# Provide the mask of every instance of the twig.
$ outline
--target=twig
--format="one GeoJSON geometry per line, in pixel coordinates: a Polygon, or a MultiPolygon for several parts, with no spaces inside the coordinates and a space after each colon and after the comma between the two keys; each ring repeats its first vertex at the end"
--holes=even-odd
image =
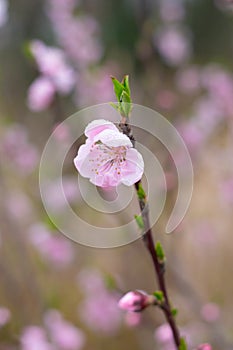
{"type": "MultiPolygon", "coordinates": [[[[164,298],[164,303],[162,309],[165,315],[166,319],[170,326],[173,334],[174,341],[176,345],[177,349],[179,349],[180,343],[180,336],[179,331],[174,318],[170,304],[164,275],[164,265],[160,263],[155,250],[155,246],[149,220],[149,209],[148,204],[145,198],[139,198],[139,204],[144,225],[145,233],[143,237],[143,241],[151,256],[153,263],[155,271],[157,282],[161,291],[162,291],[164,298]]],[[[127,135],[130,139],[135,148],[135,140],[131,130],[130,124],[128,122],[128,118],[122,117],[119,127],[123,133],[127,135]]],[[[141,180],[135,183],[135,188],[137,192],[140,188],[141,184],[141,180]]]]}

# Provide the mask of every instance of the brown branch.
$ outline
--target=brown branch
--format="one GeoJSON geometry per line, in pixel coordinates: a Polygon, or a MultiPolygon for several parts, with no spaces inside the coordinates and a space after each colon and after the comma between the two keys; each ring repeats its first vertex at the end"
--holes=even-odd
{"type": "MultiPolygon", "coordinates": [[[[163,293],[164,299],[164,306],[160,309],[162,309],[165,315],[166,319],[170,326],[173,334],[174,341],[176,345],[177,349],[179,349],[180,343],[180,336],[179,331],[174,318],[170,304],[164,274],[164,265],[159,262],[155,249],[155,246],[151,229],[149,218],[149,211],[148,204],[145,198],[143,199],[139,198],[139,204],[144,225],[145,233],[143,237],[143,241],[151,256],[153,263],[157,281],[160,289],[163,293]]],[[[135,140],[132,133],[131,128],[126,117],[122,117],[121,123],[119,125],[121,131],[129,137],[134,147],[135,147],[135,140]]],[[[141,180],[135,183],[135,188],[138,193],[141,182],[141,180]]]]}

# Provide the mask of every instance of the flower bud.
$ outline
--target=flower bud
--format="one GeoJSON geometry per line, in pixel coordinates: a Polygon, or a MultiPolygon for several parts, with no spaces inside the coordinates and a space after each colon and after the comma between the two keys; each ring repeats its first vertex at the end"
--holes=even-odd
{"type": "Polygon", "coordinates": [[[131,291],[126,294],[122,297],[118,303],[118,306],[122,309],[128,311],[134,312],[138,312],[142,311],[146,307],[155,303],[156,299],[154,296],[149,295],[145,292],[140,290],[135,290],[137,291],[131,291]]]}

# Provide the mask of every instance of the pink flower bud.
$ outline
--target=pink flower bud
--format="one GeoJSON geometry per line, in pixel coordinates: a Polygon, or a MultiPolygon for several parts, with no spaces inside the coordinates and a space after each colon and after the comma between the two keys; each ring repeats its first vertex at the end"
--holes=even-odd
{"type": "Polygon", "coordinates": [[[119,308],[120,308],[127,311],[135,312],[139,312],[143,310],[143,309],[152,304],[153,304],[155,298],[140,290],[135,290],[137,291],[131,291],[126,294],[122,297],[118,303],[119,308]]]}
{"type": "Polygon", "coordinates": [[[197,349],[198,350],[212,350],[212,348],[210,344],[206,343],[204,344],[200,344],[197,349]]]}

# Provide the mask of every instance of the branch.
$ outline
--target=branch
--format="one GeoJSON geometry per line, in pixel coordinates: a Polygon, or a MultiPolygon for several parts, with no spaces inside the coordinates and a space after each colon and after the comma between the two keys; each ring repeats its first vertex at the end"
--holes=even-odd
{"type": "MultiPolygon", "coordinates": [[[[144,225],[145,233],[143,237],[143,241],[151,256],[153,263],[157,281],[159,287],[163,294],[164,298],[164,305],[162,309],[165,315],[166,319],[170,326],[173,334],[174,341],[178,350],[180,346],[181,342],[179,331],[174,318],[170,304],[164,274],[164,265],[159,260],[156,253],[155,246],[152,233],[150,226],[149,215],[149,209],[147,201],[145,196],[138,196],[139,204],[144,225]]],[[[135,140],[128,122],[128,118],[123,116],[119,125],[120,130],[129,137],[134,147],[135,147],[135,140]]],[[[135,183],[135,188],[138,194],[142,187],[141,180],[135,183]]]]}

